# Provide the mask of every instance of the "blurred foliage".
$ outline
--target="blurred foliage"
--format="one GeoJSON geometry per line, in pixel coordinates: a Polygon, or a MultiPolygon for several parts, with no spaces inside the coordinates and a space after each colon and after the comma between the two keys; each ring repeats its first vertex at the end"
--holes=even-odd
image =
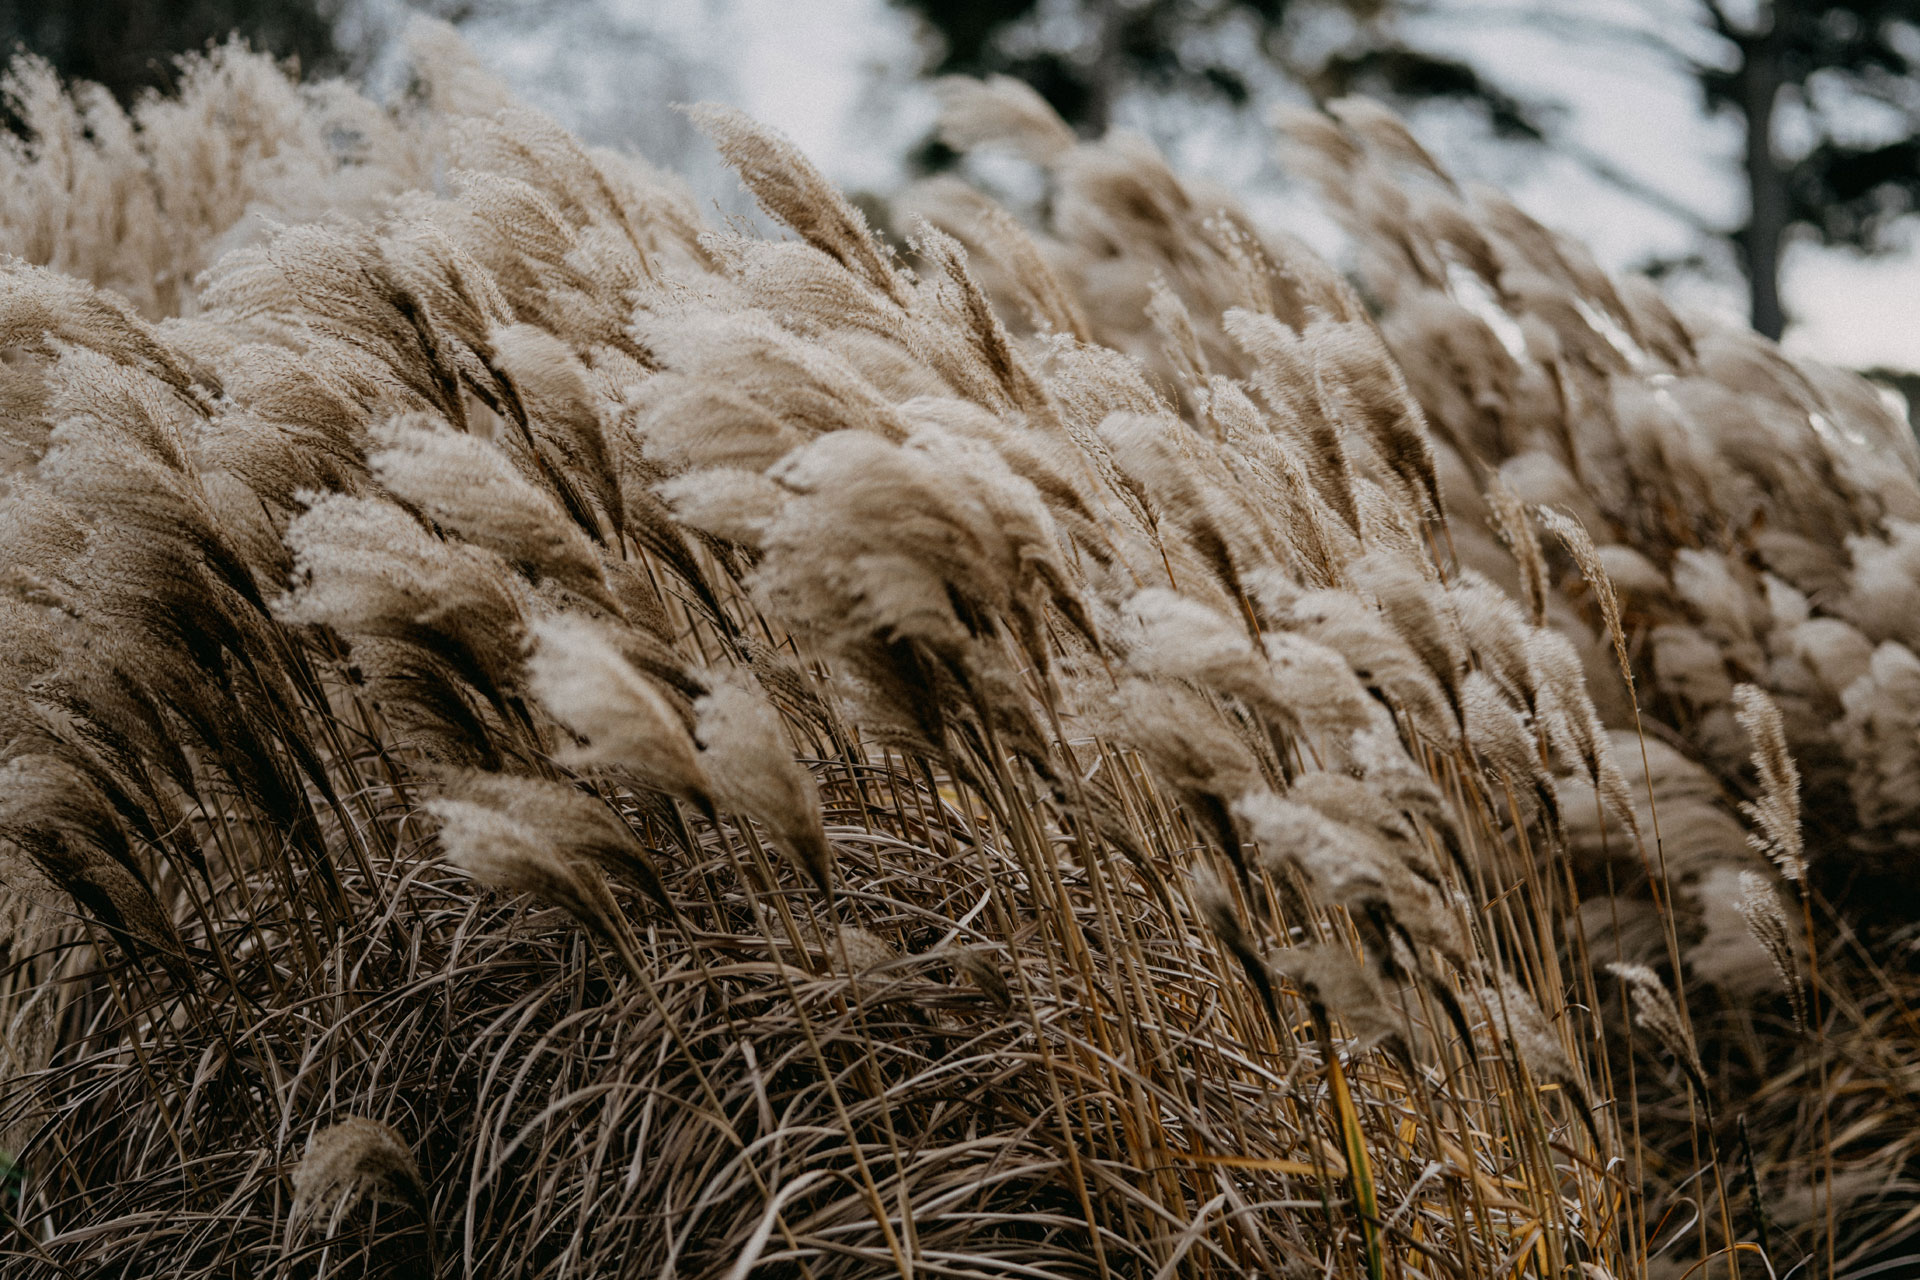
{"type": "Polygon", "coordinates": [[[1010,75],[1030,83],[1070,123],[1093,135],[1105,130],[1119,97],[1139,90],[1204,98],[1242,107],[1253,99],[1256,80],[1277,67],[1294,78],[1379,73],[1442,93],[1464,83],[1484,91],[1470,69],[1446,59],[1398,48],[1365,52],[1391,54],[1392,60],[1341,70],[1332,59],[1302,58],[1302,29],[1319,17],[1359,31],[1388,8],[1391,0],[1150,0],[1120,5],[1107,0],[1072,0],[1067,4],[1043,4],[1038,0],[889,0],[896,7],[917,15],[937,38],[937,50],[926,69],[931,74],[1010,75]]]}
{"type": "Polygon", "coordinates": [[[1722,0],[1702,0],[1705,19],[1729,61],[1688,61],[1710,111],[1731,111],[1743,119],[1748,140],[1744,160],[1750,209],[1747,223],[1731,236],[1748,264],[1754,327],[1777,338],[1786,318],[1778,297],[1778,262],[1790,228],[1807,228],[1824,243],[1882,252],[1892,223],[1920,206],[1920,0],[1777,0],[1741,17],[1722,0]],[[1785,103],[1798,107],[1795,146],[1784,148],[1775,117],[1785,103]]]}
{"type": "MultiPolygon", "coordinates": [[[[1360,92],[1394,102],[1449,100],[1481,109],[1496,136],[1537,141],[1545,137],[1538,109],[1511,97],[1459,59],[1407,46],[1392,37],[1387,19],[1400,7],[1395,0],[1148,0],[1120,5],[1107,0],[1071,0],[1066,4],[1044,4],[1037,0],[888,0],[919,18],[936,40],[925,71],[933,75],[1009,75],[1031,84],[1070,124],[1091,137],[1105,131],[1121,98],[1141,92],[1211,101],[1237,108],[1252,104],[1260,81],[1278,75],[1304,86],[1318,102],[1360,92]]],[[[928,140],[912,159],[922,171],[943,168],[955,158],[936,140],[928,140]]]]}
{"type": "MultiPolygon", "coordinates": [[[[1496,138],[1557,145],[1610,181],[1731,246],[1748,275],[1754,327],[1776,338],[1787,320],[1777,292],[1780,260],[1796,229],[1804,228],[1825,243],[1882,252],[1892,223],[1920,208],[1920,0],[1773,0],[1738,6],[1719,0],[1673,5],[1670,19],[1634,25],[1614,22],[1583,6],[1548,4],[1473,12],[1492,40],[1506,27],[1534,25],[1557,31],[1573,46],[1628,48],[1653,61],[1679,66],[1698,84],[1704,109],[1737,114],[1750,140],[1741,161],[1749,211],[1739,227],[1715,226],[1559,136],[1556,104],[1513,96],[1466,60],[1420,48],[1402,37],[1395,16],[1467,14],[1457,0],[1091,0],[889,0],[921,18],[935,38],[930,74],[1012,74],[1032,84],[1069,122],[1094,135],[1106,128],[1119,97],[1138,92],[1184,94],[1244,106],[1261,74],[1289,78],[1319,103],[1360,92],[1406,107],[1441,100],[1478,109],[1496,138]],[[1794,140],[1787,146],[1781,117],[1790,109],[1794,140]]],[[[934,146],[919,157],[928,168],[948,159],[934,146]]]]}
{"type": "MultiPolygon", "coordinates": [[[[1780,260],[1795,233],[1872,252],[1888,249],[1892,225],[1920,208],[1920,0],[1759,0],[1751,5],[1701,0],[1675,7],[1668,28],[1611,24],[1576,5],[1515,8],[1504,21],[1558,27],[1574,42],[1638,46],[1649,59],[1678,64],[1698,83],[1704,109],[1737,114],[1750,140],[1741,162],[1748,211],[1739,227],[1710,225],[1616,169],[1595,162],[1595,171],[1732,247],[1749,278],[1751,319],[1759,330],[1777,337],[1787,320],[1777,290],[1780,260]]],[[[1032,84],[1063,117],[1087,134],[1104,132],[1123,96],[1144,92],[1246,106],[1263,78],[1284,76],[1320,102],[1363,92],[1404,107],[1441,100],[1478,109],[1496,139],[1561,145],[1555,104],[1524,99],[1503,89],[1467,60],[1418,47],[1400,35],[1399,14],[1446,15],[1459,0],[912,0],[887,0],[920,20],[935,38],[925,70],[930,74],[1011,75],[1032,84]]],[[[296,60],[306,74],[339,72],[355,59],[336,42],[336,19],[346,0],[0,0],[0,51],[24,48],[47,58],[64,77],[101,83],[123,102],[172,83],[175,57],[237,34],[255,48],[296,60]]],[[[460,23],[509,15],[548,17],[572,0],[403,0],[403,6],[460,23]]],[[[952,155],[930,141],[913,158],[922,170],[945,167],[952,155]]]]}
{"type": "Polygon", "coordinates": [[[304,74],[337,70],[343,62],[334,42],[334,13],[326,0],[0,0],[0,47],[9,56],[20,47],[46,58],[63,77],[100,83],[126,104],[145,90],[169,88],[173,82],[175,56],[223,41],[236,33],[253,48],[297,61],[304,74]]]}
{"type": "Polygon", "coordinates": [[[1738,51],[1738,65],[1730,70],[1694,63],[1709,109],[1744,111],[1753,89],[1775,86],[1804,108],[1813,134],[1810,145],[1788,157],[1789,220],[1813,227],[1827,243],[1873,246],[1894,219],[1920,207],[1920,28],[1920,0],[1846,0],[1840,3],[1797,2],[1773,4],[1771,22],[1740,24],[1717,3],[1706,7],[1717,34],[1738,51]],[[1880,117],[1877,128],[1858,128],[1861,106],[1880,117]],[[1756,86],[1748,82],[1758,75],[1769,79],[1756,86]]]}

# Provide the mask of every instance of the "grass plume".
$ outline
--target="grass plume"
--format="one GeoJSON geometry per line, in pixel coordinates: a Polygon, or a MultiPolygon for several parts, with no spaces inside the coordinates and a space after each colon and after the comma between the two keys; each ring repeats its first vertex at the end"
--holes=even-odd
{"type": "Polygon", "coordinates": [[[1293,153],[1361,250],[1352,282],[1125,135],[1083,141],[1011,83],[945,85],[949,144],[1010,149],[1048,190],[1031,224],[950,179],[902,200],[923,218],[877,228],[774,130],[718,107],[694,115],[784,235],[705,227],[676,180],[514,104],[443,27],[415,30],[417,103],[390,110],[341,85],[303,86],[237,48],[215,52],[131,117],[18,61],[0,221],[23,256],[0,266],[0,626],[0,920],[0,1132],[25,1180],[0,1235],[8,1275],[1444,1276],[1732,1274],[1756,1249],[1829,1275],[1898,1245],[1920,1148],[1872,1119],[1912,1110],[1920,1065],[1907,934],[1920,773],[1920,469],[1911,437],[1862,382],[1669,307],[1491,194],[1464,194],[1390,115],[1361,102],[1287,122],[1293,153]],[[194,199],[179,174],[219,161],[194,199]]]}

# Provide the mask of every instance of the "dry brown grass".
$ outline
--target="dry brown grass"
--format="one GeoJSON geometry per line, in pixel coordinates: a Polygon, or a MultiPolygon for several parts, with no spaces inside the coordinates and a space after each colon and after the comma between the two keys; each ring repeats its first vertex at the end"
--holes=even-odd
{"type": "Polygon", "coordinates": [[[512,105],[443,31],[420,32],[419,98],[389,111],[228,50],[130,123],[22,68],[30,139],[7,150],[3,223],[26,253],[0,279],[6,482],[0,841],[8,890],[0,1127],[26,1178],[0,1241],[12,1275],[1626,1276],[1795,1265],[1829,1275],[1908,1231],[1913,1133],[1878,1122],[1915,1102],[1912,953],[1860,885],[1907,890],[1920,662],[1920,490],[1912,441],[1859,382],[1672,315],[1644,284],[1614,282],[1495,196],[1463,197],[1385,114],[1355,104],[1291,134],[1365,252],[1358,286],[1175,175],[1137,139],[1081,143],[1011,84],[951,88],[949,136],[965,147],[1010,144],[1047,173],[1047,218],[1032,227],[951,182],[912,193],[926,219],[889,241],[777,134],[721,109],[697,117],[789,239],[707,229],[671,181],[512,105]]]}

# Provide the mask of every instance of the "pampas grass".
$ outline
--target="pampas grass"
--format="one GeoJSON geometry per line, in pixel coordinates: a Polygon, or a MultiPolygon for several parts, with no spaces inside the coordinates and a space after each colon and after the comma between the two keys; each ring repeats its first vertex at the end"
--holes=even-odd
{"type": "Polygon", "coordinates": [[[1288,124],[1294,155],[1353,233],[1363,270],[1350,282],[1123,135],[1084,143],[1014,84],[945,86],[949,142],[1013,150],[1050,186],[1034,226],[949,179],[903,197],[912,224],[877,230],[774,130],[718,107],[694,116],[786,234],[705,228],[674,181],[513,104],[442,27],[415,32],[417,97],[387,108],[225,49],[133,117],[16,63],[25,140],[8,144],[0,323],[6,450],[0,872],[7,886],[0,1125],[26,1180],[0,1239],[10,1274],[1057,1276],[1738,1274],[1745,1260],[1832,1274],[1906,1234],[1914,1136],[1874,1122],[1914,1105],[1912,966],[1895,960],[1920,728],[1920,466],[1910,438],[1861,382],[1669,310],[1493,195],[1465,196],[1390,115],[1357,102],[1288,124]],[[193,201],[176,184],[192,163],[220,176],[193,201]]]}

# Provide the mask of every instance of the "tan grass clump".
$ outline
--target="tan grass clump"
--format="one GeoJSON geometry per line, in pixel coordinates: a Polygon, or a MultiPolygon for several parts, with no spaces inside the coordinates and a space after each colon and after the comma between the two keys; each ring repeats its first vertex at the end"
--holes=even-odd
{"type": "Polygon", "coordinates": [[[442,28],[419,30],[417,105],[392,111],[228,50],[129,125],[21,64],[34,111],[0,218],[33,258],[0,271],[4,444],[0,860],[14,894],[0,1012],[25,1031],[0,1076],[0,1132],[28,1134],[8,1273],[572,1274],[1385,1275],[1636,1274],[1764,1245],[1776,1263],[1864,1253],[1900,1221],[1872,1196],[1913,1154],[1860,1119],[1912,1099],[1907,985],[1864,957],[1886,920],[1847,886],[1897,884],[1920,772],[1920,489],[1913,446],[1855,381],[1673,313],[1492,196],[1465,197],[1391,117],[1355,102],[1292,127],[1366,258],[1362,289],[1173,171],[1139,138],[1081,140],[1011,85],[947,86],[950,141],[1012,147],[1051,184],[1043,226],[948,184],[913,194],[926,219],[889,240],[775,132],[723,108],[696,116],[788,239],[706,229],[674,181],[514,105],[442,28]],[[135,218],[184,157],[227,156],[221,187],[158,238],[113,240],[56,197],[69,173],[135,218]],[[1802,920],[1790,926],[1766,859],[1793,881],[1802,920]],[[339,157],[338,121],[363,121],[364,149],[339,157]]]}

